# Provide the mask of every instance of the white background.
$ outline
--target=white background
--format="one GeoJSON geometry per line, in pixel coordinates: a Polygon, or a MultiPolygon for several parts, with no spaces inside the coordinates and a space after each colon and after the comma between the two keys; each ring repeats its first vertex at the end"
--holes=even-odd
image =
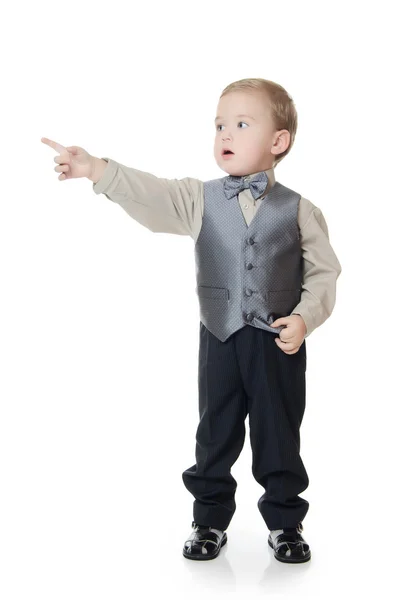
{"type": "Polygon", "coordinates": [[[249,592],[251,598],[301,597],[330,598],[379,592],[394,582],[396,497],[395,477],[396,251],[396,117],[395,34],[391,2],[172,2],[21,2],[3,10],[1,124],[1,243],[0,588],[1,599],[88,600],[170,597],[215,598],[249,592]],[[264,490],[253,478],[247,418],[246,444],[231,472],[237,481],[237,509],[228,530],[228,542],[216,560],[201,563],[184,559],[181,547],[191,531],[193,498],[183,485],[182,472],[193,464],[198,413],[197,371],[199,323],[192,238],[151,233],[103,195],[95,195],[88,179],[59,181],[53,150],[40,142],[43,136],[166,178],[196,177],[202,180],[225,176],[213,159],[214,118],[218,99],[226,84],[245,77],[261,77],[281,83],[295,99],[299,124],[294,148],[275,170],[276,179],[307,197],[324,212],[332,244],[343,270],[337,284],[337,302],[332,316],[307,339],[307,400],[301,431],[301,454],[311,483],[302,496],[311,503],[302,532],[313,553],[310,563],[289,566],[276,561],[267,543],[268,531],[256,505],[264,490]]]}

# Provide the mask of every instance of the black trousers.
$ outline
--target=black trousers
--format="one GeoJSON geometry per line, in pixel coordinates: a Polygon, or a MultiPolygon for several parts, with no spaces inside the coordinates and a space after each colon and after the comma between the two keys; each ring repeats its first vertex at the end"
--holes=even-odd
{"type": "Polygon", "coordinates": [[[182,473],[184,485],[195,498],[193,505],[193,519],[196,523],[224,530],[228,527],[236,509],[235,496],[237,482],[229,471],[241,453],[245,438],[245,418],[249,415],[250,440],[252,451],[252,474],[265,490],[257,505],[269,530],[295,526],[304,519],[310,503],[297,495],[308,487],[309,479],[300,456],[300,427],[305,409],[306,345],[304,340],[297,353],[289,355],[282,351],[275,342],[276,334],[247,325],[222,342],[211,333],[200,320],[199,370],[199,423],[196,436],[196,463],[182,473]]]}

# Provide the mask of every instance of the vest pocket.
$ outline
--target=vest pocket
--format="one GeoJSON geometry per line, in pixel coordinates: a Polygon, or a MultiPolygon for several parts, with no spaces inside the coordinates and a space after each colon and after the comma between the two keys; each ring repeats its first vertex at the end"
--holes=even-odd
{"type": "Polygon", "coordinates": [[[266,300],[265,304],[267,313],[266,318],[270,323],[281,317],[286,316],[291,312],[300,301],[301,289],[284,290],[271,290],[266,292],[266,300]]]}
{"type": "Polygon", "coordinates": [[[293,308],[300,301],[301,291],[300,287],[299,289],[283,290],[271,290],[266,292],[268,301],[270,307],[275,309],[282,308],[280,309],[286,308],[287,309],[292,306],[293,308]]]}
{"type": "Polygon", "coordinates": [[[221,299],[229,299],[229,292],[228,288],[214,287],[210,286],[198,285],[196,289],[198,296],[202,298],[221,299]]]}

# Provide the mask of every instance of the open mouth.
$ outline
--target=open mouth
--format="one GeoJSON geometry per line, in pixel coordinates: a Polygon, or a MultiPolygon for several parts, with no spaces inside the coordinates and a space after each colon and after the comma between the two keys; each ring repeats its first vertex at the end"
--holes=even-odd
{"type": "Polygon", "coordinates": [[[227,149],[226,149],[222,151],[222,156],[230,155],[234,155],[235,154],[231,151],[227,149]]]}

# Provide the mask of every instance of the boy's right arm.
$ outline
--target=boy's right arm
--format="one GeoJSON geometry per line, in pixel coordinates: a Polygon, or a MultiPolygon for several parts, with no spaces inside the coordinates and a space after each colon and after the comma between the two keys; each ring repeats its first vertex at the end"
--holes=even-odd
{"type": "Polygon", "coordinates": [[[126,166],[107,157],[102,159],[96,158],[94,173],[89,179],[93,182],[93,191],[97,194],[103,193],[107,198],[121,206],[132,218],[151,231],[193,236],[195,212],[200,209],[203,192],[203,182],[195,178],[187,177],[180,179],[172,179],[160,178],[150,173],[126,166]]]}

